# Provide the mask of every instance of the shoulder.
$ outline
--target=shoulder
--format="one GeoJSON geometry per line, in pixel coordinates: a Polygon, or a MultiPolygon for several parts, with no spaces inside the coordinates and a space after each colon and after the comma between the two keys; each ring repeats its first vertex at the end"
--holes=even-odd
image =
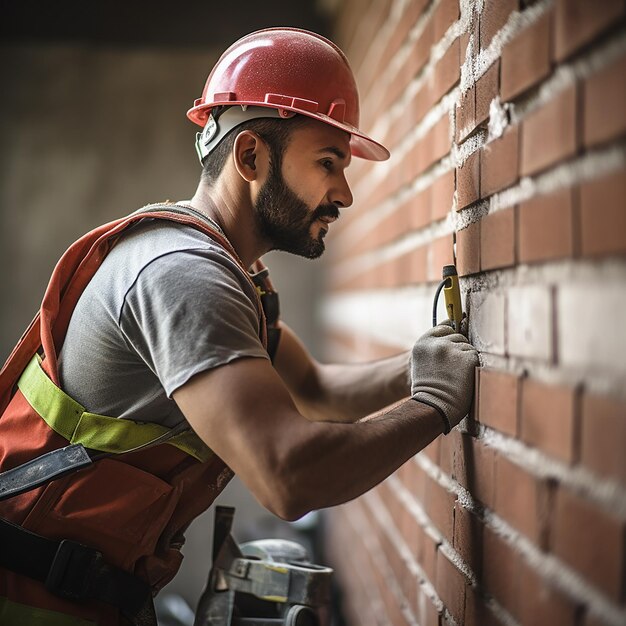
{"type": "Polygon", "coordinates": [[[146,219],[131,228],[118,242],[109,255],[108,263],[117,266],[127,275],[126,283],[135,283],[142,275],[159,273],[165,280],[168,276],[174,281],[178,280],[185,283],[206,283],[220,277],[228,283],[235,281],[243,291],[254,296],[247,274],[235,259],[220,243],[194,227],[165,220],[153,219],[146,219]]]}
{"type": "Polygon", "coordinates": [[[178,298],[188,301],[206,298],[236,301],[258,316],[257,295],[245,271],[222,245],[194,227],[160,219],[145,219],[128,229],[117,241],[90,282],[81,299],[82,308],[92,301],[96,310],[105,307],[113,319],[119,323],[129,300],[137,297],[147,305],[151,299],[156,303],[175,305],[178,298]]]}
{"type": "Polygon", "coordinates": [[[174,307],[180,302],[230,302],[254,311],[256,316],[260,315],[256,291],[244,269],[220,243],[194,227],[163,220],[146,220],[135,227],[120,242],[113,251],[119,258],[113,261],[120,271],[128,273],[124,298],[125,302],[134,297],[144,301],[151,300],[174,307]]]}

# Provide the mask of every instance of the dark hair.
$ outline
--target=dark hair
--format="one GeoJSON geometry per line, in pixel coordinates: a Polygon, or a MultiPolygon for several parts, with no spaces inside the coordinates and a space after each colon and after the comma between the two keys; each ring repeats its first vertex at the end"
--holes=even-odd
{"type": "Polygon", "coordinates": [[[229,131],[214,150],[204,160],[202,173],[201,177],[202,181],[211,185],[215,183],[222,171],[228,158],[232,151],[235,140],[238,134],[244,130],[250,130],[258,134],[268,145],[272,162],[279,168],[282,163],[282,156],[293,131],[307,123],[310,119],[302,115],[296,115],[288,119],[266,118],[258,118],[243,123],[229,131]]]}

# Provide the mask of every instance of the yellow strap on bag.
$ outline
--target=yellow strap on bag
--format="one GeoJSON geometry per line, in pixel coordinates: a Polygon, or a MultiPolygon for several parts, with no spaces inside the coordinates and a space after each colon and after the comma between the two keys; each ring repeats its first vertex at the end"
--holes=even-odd
{"type": "MultiPolygon", "coordinates": [[[[18,388],[32,407],[47,424],[51,428],[71,443],[82,444],[85,448],[112,453],[124,453],[151,442],[171,430],[158,424],[137,422],[87,412],[84,407],[74,400],[52,382],[41,367],[41,356],[35,355],[26,368],[18,381],[18,388]]],[[[202,462],[207,461],[213,453],[192,430],[187,430],[165,441],[202,462]]]]}

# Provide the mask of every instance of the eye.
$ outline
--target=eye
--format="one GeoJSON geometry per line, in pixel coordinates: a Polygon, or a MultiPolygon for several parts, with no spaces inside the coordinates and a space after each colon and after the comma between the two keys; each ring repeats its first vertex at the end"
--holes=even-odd
{"type": "Polygon", "coordinates": [[[324,159],[320,161],[321,166],[328,171],[332,171],[333,167],[333,161],[330,159],[324,159]]]}

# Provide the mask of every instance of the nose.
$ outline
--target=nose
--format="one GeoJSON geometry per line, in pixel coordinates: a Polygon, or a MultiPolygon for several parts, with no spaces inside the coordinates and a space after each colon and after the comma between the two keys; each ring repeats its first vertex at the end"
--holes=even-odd
{"type": "Polygon", "coordinates": [[[339,208],[346,208],[352,205],[353,201],[352,193],[350,187],[344,174],[342,173],[338,182],[332,193],[331,202],[339,208]]]}

